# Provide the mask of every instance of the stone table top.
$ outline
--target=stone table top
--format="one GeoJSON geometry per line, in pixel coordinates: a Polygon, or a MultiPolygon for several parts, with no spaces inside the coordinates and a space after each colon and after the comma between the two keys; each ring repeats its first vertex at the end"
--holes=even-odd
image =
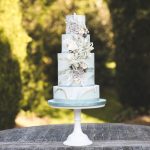
{"type": "Polygon", "coordinates": [[[57,125],[52,125],[40,126],[21,128],[17,128],[5,130],[0,131],[0,150],[73,150],[127,150],[150,150],[150,126],[137,125],[121,124],[105,123],[107,124],[82,124],[82,128],[83,130],[93,142],[93,144],[89,146],[79,147],[73,147],[65,146],[62,142],[66,140],[67,136],[71,133],[73,129],[73,125],[72,124],[68,125],[69,124],[57,125]]]}

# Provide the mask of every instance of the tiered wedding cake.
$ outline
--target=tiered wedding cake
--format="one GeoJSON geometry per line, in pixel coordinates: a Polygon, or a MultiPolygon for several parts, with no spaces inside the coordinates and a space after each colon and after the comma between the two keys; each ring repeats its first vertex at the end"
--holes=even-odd
{"type": "Polygon", "coordinates": [[[100,96],[99,91],[99,85],[95,85],[95,80],[94,71],[95,73],[94,64],[94,53],[90,53],[94,48],[93,49],[93,44],[94,43],[90,42],[90,37],[88,29],[86,28],[85,21],[85,16],[81,15],[77,15],[75,14],[73,15],[68,15],[66,18],[66,34],[62,34],[62,48],[61,53],[58,53],[58,86],[54,86],[53,89],[53,93],[55,101],[56,100],[90,100],[99,99],[100,96]]]}
{"type": "Polygon", "coordinates": [[[99,85],[95,85],[95,78],[94,74],[95,70],[94,63],[94,53],[90,53],[93,49],[93,43],[90,42],[90,36],[85,24],[85,16],[79,15],[73,14],[75,15],[68,15],[66,18],[66,34],[62,34],[62,49],[61,53],[58,53],[58,86],[53,86],[53,92],[54,98],[48,101],[49,105],[50,105],[56,108],[74,109],[74,113],[75,115],[74,120],[75,120],[73,132],[70,134],[64,143],[65,145],[74,146],[84,146],[92,144],[92,142],[87,135],[82,132],[81,125],[81,120],[80,116],[81,112],[81,109],[90,109],[104,107],[107,100],[100,98],[99,89],[99,85]]]}

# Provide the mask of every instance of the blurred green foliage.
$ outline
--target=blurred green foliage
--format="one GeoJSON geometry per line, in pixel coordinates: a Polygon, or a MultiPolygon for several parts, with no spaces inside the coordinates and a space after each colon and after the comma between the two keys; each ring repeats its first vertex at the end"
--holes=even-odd
{"type": "MultiPolygon", "coordinates": [[[[149,30],[150,21],[149,17],[150,12],[148,0],[141,1],[135,0],[130,1],[116,0],[46,0],[0,0],[0,38],[0,95],[1,95],[0,102],[0,124],[1,128],[8,128],[14,126],[14,119],[19,109],[34,111],[40,116],[49,115],[57,117],[64,111],[49,108],[47,101],[48,99],[52,98],[52,89],[53,85],[57,85],[57,53],[61,53],[61,36],[65,31],[65,16],[74,13],[86,15],[86,23],[90,32],[91,40],[94,44],[95,62],[95,72],[96,84],[101,84],[101,97],[106,97],[108,100],[108,106],[101,111],[100,110],[84,111],[87,114],[98,118],[102,118],[105,121],[115,121],[114,117],[123,108],[117,100],[119,99],[124,107],[129,106],[135,109],[147,111],[149,109],[150,101],[149,103],[150,93],[149,89],[150,83],[150,61],[149,52],[150,28],[149,30]],[[116,82],[117,84],[117,93],[116,90],[116,82]],[[117,63],[117,69],[115,67],[117,63]]],[[[63,114],[68,114],[71,112],[67,110],[63,114]]]]}
{"type": "Polygon", "coordinates": [[[22,27],[22,22],[21,24],[22,18],[20,17],[22,17],[19,5],[18,0],[1,0],[0,3],[0,129],[2,129],[14,127],[15,123],[15,118],[17,114],[19,111],[19,103],[21,99],[22,97],[23,99],[22,90],[22,85],[24,78],[23,73],[26,68],[26,66],[24,62],[24,60],[26,56],[26,46],[29,39],[25,31],[22,27]]]}
{"type": "Polygon", "coordinates": [[[117,88],[120,100],[125,107],[132,107],[142,113],[148,112],[150,109],[150,41],[150,5],[150,1],[146,0],[134,0],[130,1],[118,0],[112,1],[114,0],[109,0],[108,2],[111,12],[112,19],[113,23],[114,39],[116,47],[115,59],[116,59],[117,66],[116,70],[117,88]]]}
{"type": "Polygon", "coordinates": [[[2,33],[1,31],[0,42],[0,83],[0,129],[5,129],[14,127],[15,123],[15,118],[17,114],[19,111],[19,101],[21,98],[21,90],[22,84],[21,86],[20,69],[19,64],[17,60],[13,57],[11,51],[10,46],[7,40],[3,36],[2,38],[2,33]]]}

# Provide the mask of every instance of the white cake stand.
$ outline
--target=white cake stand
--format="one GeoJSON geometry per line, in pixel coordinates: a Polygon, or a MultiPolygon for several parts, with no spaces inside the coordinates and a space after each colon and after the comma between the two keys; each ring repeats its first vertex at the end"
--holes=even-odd
{"type": "Polygon", "coordinates": [[[92,141],[90,140],[86,134],[84,134],[81,128],[81,109],[87,109],[100,108],[105,106],[106,100],[104,99],[91,100],[85,103],[85,100],[79,101],[79,103],[75,102],[76,101],[66,100],[64,101],[52,99],[53,100],[48,100],[48,104],[55,108],[61,108],[70,109],[74,109],[74,127],[73,131],[64,142],[63,144],[65,145],[72,146],[84,146],[91,145],[92,143],[92,141]]]}

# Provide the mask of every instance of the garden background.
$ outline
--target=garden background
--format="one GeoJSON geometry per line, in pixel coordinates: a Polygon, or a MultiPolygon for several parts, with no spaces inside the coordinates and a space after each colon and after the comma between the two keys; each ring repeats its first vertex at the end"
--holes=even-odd
{"type": "Polygon", "coordinates": [[[0,129],[4,129],[16,127],[21,127],[46,124],[69,123],[73,122],[73,114],[71,110],[55,109],[48,106],[47,100],[52,98],[52,87],[57,84],[57,55],[61,50],[61,36],[65,31],[65,16],[74,13],[86,15],[86,25],[90,32],[91,40],[94,43],[96,83],[101,86],[101,97],[107,98],[107,103],[106,107],[101,109],[83,110],[83,122],[120,122],[142,124],[150,124],[150,0],[60,0],[0,0],[0,129]]]}

